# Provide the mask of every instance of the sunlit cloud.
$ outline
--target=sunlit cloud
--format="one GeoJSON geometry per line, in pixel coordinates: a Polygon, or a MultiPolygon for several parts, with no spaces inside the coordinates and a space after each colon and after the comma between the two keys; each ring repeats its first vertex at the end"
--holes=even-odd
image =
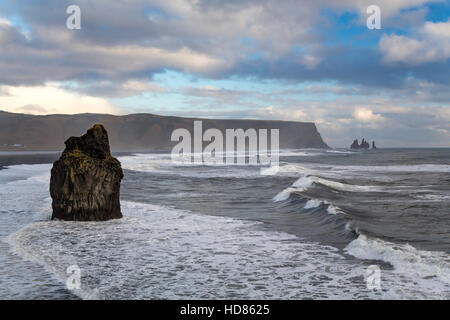
{"type": "Polygon", "coordinates": [[[88,113],[117,113],[120,111],[105,99],[68,92],[60,88],[54,84],[48,84],[43,86],[27,87],[21,86],[17,87],[7,86],[2,87],[2,93],[0,95],[0,109],[5,111],[32,114],[53,114],[60,113],[65,114],[88,113]]]}
{"type": "Polygon", "coordinates": [[[384,61],[387,63],[403,63],[415,65],[431,62],[435,62],[444,61],[450,58],[450,21],[437,23],[429,22],[424,24],[422,28],[412,37],[400,35],[384,35],[380,41],[380,49],[384,55],[384,61]]]}

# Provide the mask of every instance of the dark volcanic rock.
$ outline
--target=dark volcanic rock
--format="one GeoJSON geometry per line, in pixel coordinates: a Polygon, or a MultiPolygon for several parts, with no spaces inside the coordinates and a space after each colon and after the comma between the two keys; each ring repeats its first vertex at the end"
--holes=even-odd
{"type": "Polygon", "coordinates": [[[53,210],[52,219],[72,220],[77,221],[102,221],[122,217],[119,198],[120,194],[120,182],[124,175],[119,161],[111,156],[107,131],[101,124],[97,124],[88,130],[86,134],[80,137],[71,137],[65,143],[66,147],[59,160],[55,161],[51,170],[50,193],[53,200],[52,205],[53,210]]]}
{"type": "Polygon", "coordinates": [[[369,149],[370,146],[368,142],[363,138],[361,143],[359,147],[361,149],[369,149]]]}
{"type": "Polygon", "coordinates": [[[370,146],[368,142],[363,138],[360,145],[359,143],[358,145],[358,139],[355,139],[351,145],[350,148],[353,149],[369,149],[370,146]]]}
{"type": "Polygon", "coordinates": [[[355,139],[351,145],[351,147],[349,148],[354,149],[359,149],[359,144],[357,139],[355,139]]]}

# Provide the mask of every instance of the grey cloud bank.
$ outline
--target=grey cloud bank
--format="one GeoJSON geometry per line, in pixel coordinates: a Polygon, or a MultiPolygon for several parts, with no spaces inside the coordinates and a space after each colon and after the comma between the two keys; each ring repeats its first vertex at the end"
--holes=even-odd
{"type": "Polygon", "coordinates": [[[112,99],[134,98],[148,92],[160,97],[160,104],[150,103],[146,111],[167,114],[237,118],[242,116],[265,119],[279,119],[317,122],[321,130],[334,146],[342,146],[357,133],[375,138],[385,145],[423,145],[430,141],[440,146],[450,146],[449,120],[450,21],[426,21],[428,4],[440,2],[423,0],[405,1],[377,1],[382,11],[383,29],[374,31],[365,30],[366,9],[372,1],[347,0],[343,1],[188,1],[124,1],[86,0],[68,1],[46,0],[37,2],[4,0],[0,6],[0,107],[13,111],[42,113],[46,110],[68,112],[39,100],[9,106],[12,88],[36,86],[43,87],[55,82],[57,89],[101,100],[101,111],[127,113],[128,109],[112,99]],[[195,79],[218,81],[222,80],[254,83],[276,81],[278,88],[262,93],[247,86],[240,89],[198,85],[189,81],[169,87],[154,81],[156,75],[163,74],[169,69],[195,79]],[[66,9],[71,3],[80,6],[82,13],[82,30],[65,29],[66,9]],[[323,12],[331,12],[337,17],[352,13],[354,17],[345,22],[333,21],[323,12]],[[363,109],[374,116],[363,120],[357,111],[363,109]],[[175,94],[182,97],[183,106],[173,104],[175,94]],[[284,84],[287,88],[302,85],[292,91],[277,90],[284,84]],[[349,35],[353,30],[364,37],[352,39],[349,35]]]}

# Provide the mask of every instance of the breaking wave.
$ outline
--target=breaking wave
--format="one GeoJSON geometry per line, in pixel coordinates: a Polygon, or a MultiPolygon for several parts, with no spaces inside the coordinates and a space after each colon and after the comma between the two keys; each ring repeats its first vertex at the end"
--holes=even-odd
{"type": "Polygon", "coordinates": [[[361,234],[358,238],[351,242],[345,249],[347,253],[360,259],[375,260],[385,261],[394,267],[392,273],[397,276],[400,283],[404,283],[403,285],[389,289],[388,293],[391,298],[396,299],[415,299],[419,298],[428,299],[450,299],[450,259],[449,255],[443,252],[419,250],[408,244],[396,244],[375,238],[371,238],[361,234]],[[414,280],[408,284],[411,279],[414,280]]]}
{"type": "Polygon", "coordinates": [[[327,201],[323,200],[313,199],[311,199],[307,201],[304,206],[304,209],[311,209],[321,207],[319,206],[323,205],[327,206],[327,213],[334,215],[340,214],[344,214],[344,213],[341,209],[327,201]]]}
{"type": "Polygon", "coordinates": [[[353,171],[362,172],[440,172],[445,173],[450,172],[450,165],[436,164],[419,164],[417,165],[397,165],[375,166],[352,166],[354,165],[346,166],[332,166],[332,169],[337,169],[342,171],[346,171],[355,172],[353,171]]]}
{"type": "Polygon", "coordinates": [[[301,192],[306,190],[314,185],[322,185],[336,190],[350,192],[385,192],[384,188],[376,186],[366,186],[354,185],[346,184],[335,181],[330,180],[315,176],[303,176],[293,183],[293,185],[283,190],[272,199],[276,202],[283,201],[288,199],[292,193],[297,192],[301,192]]]}

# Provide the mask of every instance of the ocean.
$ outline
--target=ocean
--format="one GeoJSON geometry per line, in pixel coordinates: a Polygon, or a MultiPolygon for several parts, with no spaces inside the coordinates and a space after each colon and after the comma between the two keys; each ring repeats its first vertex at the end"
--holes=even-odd
{"type": "Polygon", "coordinates": [[[57,158],[56,154],[0,154],[0,299],[322,299],[450,299],[450,149],[382,149],[363,151],[340,149],[281,150],[279,173],[269,176],[271,169],[252,166],[210,166],[173,164],[168,153],[118,155],[125,174],[121,187],[122,219],[103,222],[73,222],[51,221],[51,201],[49,190],[51,162],[57,158]],[[69,290],[65,284],[68,278],[67,267],[77,265],[81,272],[81,286],[69,290]],[[379,286],[368,286],[372,274],[370,270],[379,270],[379,286]]]}

